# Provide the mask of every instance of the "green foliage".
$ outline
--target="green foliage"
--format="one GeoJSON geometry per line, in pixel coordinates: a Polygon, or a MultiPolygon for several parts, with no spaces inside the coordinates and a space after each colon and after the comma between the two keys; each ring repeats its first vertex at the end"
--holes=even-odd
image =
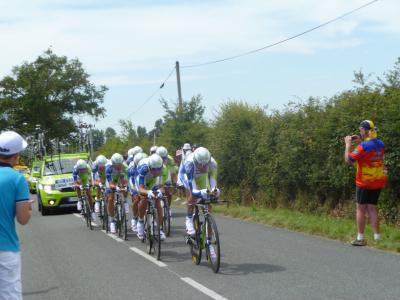
{"type": "Polygon", "coordinates": [[[67,139],[72,132],[78,131],[73,117],[84,114],[97,118],[104,116],[105,110],[100,105],[103,101],[107,88],[103,86],[97,87],[89,81],[89,76],[82,67],[82,63],[77,59],[68,60],[66,56],[57,56],[49,49],[31,63],[26,62],[13,68],[12,75],[4,77],[0,82],[0,124],[26,135],[34,133],[35,124],[39,124],[45,131],[46,139],[67,139]]]}

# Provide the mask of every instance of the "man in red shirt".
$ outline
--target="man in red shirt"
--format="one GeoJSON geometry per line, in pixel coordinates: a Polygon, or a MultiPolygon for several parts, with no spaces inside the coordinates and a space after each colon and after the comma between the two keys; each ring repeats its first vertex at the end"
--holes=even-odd
{"type": "Polygon", "coordinates": [[[384,144],[381,140],[377,139],[376,129],[373,122],[368,120],[361,121],[359,129],[361,135],[345,136],[345,161],[349,164],[356,163],[357,168],[356,173],[356,217],[358,232],[357,238],[350,243],[355,246],[362,246],[366,245],[364,236],[365,222],[365,216],[367,211],[371,221],[371,225],[374,232],[374,241],[380,240],[378,211],[377,204],[381,190],[385,187],[387,180],[384,167],[384,144]],[[351,153],[352,140],[359,144],[355,148],[351,153]]]}

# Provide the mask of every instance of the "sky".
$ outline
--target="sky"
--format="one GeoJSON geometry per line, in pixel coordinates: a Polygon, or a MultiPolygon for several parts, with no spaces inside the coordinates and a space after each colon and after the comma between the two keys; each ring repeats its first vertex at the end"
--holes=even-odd
{"type": "Polygon", "coordinates": [[[176,73],[172,73],[161,90],[159,86],[175,68],[175,62],[179,60],[183,100],[187,100],[198,94],[202,95],[206,120],[212,120],[217,116],[221,104],[234,100],[245,101],[252,105],[260,105],[269,111],[282,109],[291,101],[304,101],[309,97],[328,98],[353,87],[354,72],[361,70],[374,78],[393,68],[395,62],[400,55],[400,0],[380,0],[346,17],[317,30],[271,48],[232,60],[191,68],[186,67],[232,56],[263,47],[287,38],[331,20],[370,1],[366,0],[245,0],[200,1],[176,0],[112,0],[54,0],[10,1],[0,0],[0,78],[11,74],[12,67],[34,60],[50,47],[55,54],[79,59],[90,76],[90,80],[97,85],[105,85],[109,88],[103,104],[107,112],[106,117],[98,121],[82,116],[83,120],[92,123],[98,129],[112,127],[119,132],[118,119],[129,120],[136,126],[144,126],[151,131],[155,121],[165,115],[158,99],[163,98],[173,104],[178,100],[176,73]]]}

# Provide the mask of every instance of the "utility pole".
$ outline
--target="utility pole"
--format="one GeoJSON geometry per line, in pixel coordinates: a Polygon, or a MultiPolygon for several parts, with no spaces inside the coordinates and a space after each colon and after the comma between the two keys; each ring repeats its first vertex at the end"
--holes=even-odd
{"type": "Polygon", "coordinates": [[[181,113],[183,109],[183,104],[181,88],[180,73],[179,61],[176,61],[176,69],[177,83],[178,91],[179,109],[181,113]]]}

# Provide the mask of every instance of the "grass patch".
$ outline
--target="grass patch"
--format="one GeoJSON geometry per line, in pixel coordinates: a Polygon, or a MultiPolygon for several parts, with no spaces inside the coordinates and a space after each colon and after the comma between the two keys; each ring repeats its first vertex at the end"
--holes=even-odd
{"type": "MultiPolygon", "coordinates": [[[[326,215],[315,215],[307,213],[303,213],[281,208],[273,209],[254,206],[247,207],[236,205],[231,205],[228,207],[224,205],[213,205],[213,212],[224,215],[274,226],[320,236],[345,242],[350,242],[355,236],[357,231],[354,219],[338,218],[326,215]]],[[[400,228],[393,226],[389,226],[385,224],[381,224],[380,230],[382,239],[377,244],[373,240],[373,234],[368,223],[365,233],[368,246],[379,249],[400,253],[400,228]]]]}

